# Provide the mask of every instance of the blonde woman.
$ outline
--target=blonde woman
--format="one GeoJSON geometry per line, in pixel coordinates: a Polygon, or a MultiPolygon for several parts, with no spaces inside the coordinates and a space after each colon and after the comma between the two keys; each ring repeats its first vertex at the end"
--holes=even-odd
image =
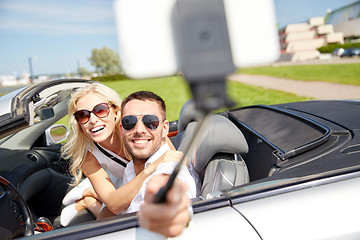
{"type": "Polygon", "coordinates": [[[165,157],[165,155],[145,169],[130,182],[122,186],[121,183],[126,165],[131,159],[124,148],[120,133],[120,123],[121,119],[120,112],[121,100],[118,94],[113,90],[100,83],[95,82],[87,86],[74,93],[68,103],[68,113],[70,117],[70,123],[72,130],[68,140],[62,148],[62,156],[67,159],[71,159],[70,173],[75,177],[74,186],[80,183],[83,173],[87,178],[80,185],[73,190],[65,197],[63,202],[66,206],[63,210],[60,219],[62,225],[67,226],[78,211],[87,208],[95,217],[99,216],[103,203],[114,214],[118,214],[128,207],[134,197],[141,187],[143,183],[155,170],[159,164],[165,161],[178,161],[172,156],[165,157]]]}

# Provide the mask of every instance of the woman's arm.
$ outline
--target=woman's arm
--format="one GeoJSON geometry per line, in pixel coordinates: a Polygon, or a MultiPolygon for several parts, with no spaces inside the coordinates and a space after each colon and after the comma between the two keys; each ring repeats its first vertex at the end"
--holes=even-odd
{"type": "Polygon", "coordinates": [[[101,166],[95,157],[90,153],[87,155],[83,165],[83,173],[89,178],[96,193],[99,197],[99,200],[105,204],[112,213],[118,214],[129,206],[132,200],[139,191],[143,183],[156,169],[158,165],[164,162],[169,161],[179,161],[183,153],[175,151],[169,151],[137,175],[133,180],[117,189],[114,186],[105,170],[101,166]]]}
{"type": "Polygon", "coordinates": [[[152,169],[146,170],[148,171],[143,171],[139,174],[131,181],[118,189],[116,189],[110,179],[110,178],[106,172],[101,166],[95,157],[90,153],[86,157],[83,166],[83,173],[89,178],[96,193],[99,197],[99,200],[105,204],[109,209],[109,210],[115,214],[119,214],[123,210],[127,208],[136,194],[140,189],[144,181],[153,173],[152,169]]]}

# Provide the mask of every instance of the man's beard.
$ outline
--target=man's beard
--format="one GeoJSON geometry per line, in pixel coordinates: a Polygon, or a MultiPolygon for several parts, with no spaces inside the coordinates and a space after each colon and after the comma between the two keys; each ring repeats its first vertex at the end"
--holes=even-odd
{"type": "Polygon", "coordinates": [[[141,151],[134,149],[132,149],[130,153],[132,157],[132,159],[135,165],[140,164],[142,164],[146,162],[161,146],[156,147],[158,148],[152,150],[151,152],[143,153],[141,151]]]}

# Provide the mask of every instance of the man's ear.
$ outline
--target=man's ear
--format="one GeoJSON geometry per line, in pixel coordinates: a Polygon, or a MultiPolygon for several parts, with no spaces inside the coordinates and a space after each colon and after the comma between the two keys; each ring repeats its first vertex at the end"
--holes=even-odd
{"type": "Polygon", "coordinates": [[[169,124],[168,120],[164,120],[163,132],[163,136],[164,138],[168,135],[169,131],[169,124]]]}

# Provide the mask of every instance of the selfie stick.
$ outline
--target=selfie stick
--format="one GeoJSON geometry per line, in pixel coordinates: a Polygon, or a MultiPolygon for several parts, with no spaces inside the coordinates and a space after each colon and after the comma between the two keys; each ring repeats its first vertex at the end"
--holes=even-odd
{"type": "Polygon", "coordinates": [[[176,37],[183,74],[191,89],[196,108],[201,112],[204,117],[195,128],[195,137],[188,145],[184,147],[185,153],[183,157],[174,170],[165,186],[161,188],[155,196],[154,202],[158,203],[166,201],[166,194],[171,188],[187,156],[194,151],[207,127],[207,123],[212,111],[222,107],[231,107],[234,103],[227,98],[226,89],[226,77],[235,70],[232,57],[223,0],[178,0],[175,5],[174,14],[174,21],[177,37],[176,37]]]}

